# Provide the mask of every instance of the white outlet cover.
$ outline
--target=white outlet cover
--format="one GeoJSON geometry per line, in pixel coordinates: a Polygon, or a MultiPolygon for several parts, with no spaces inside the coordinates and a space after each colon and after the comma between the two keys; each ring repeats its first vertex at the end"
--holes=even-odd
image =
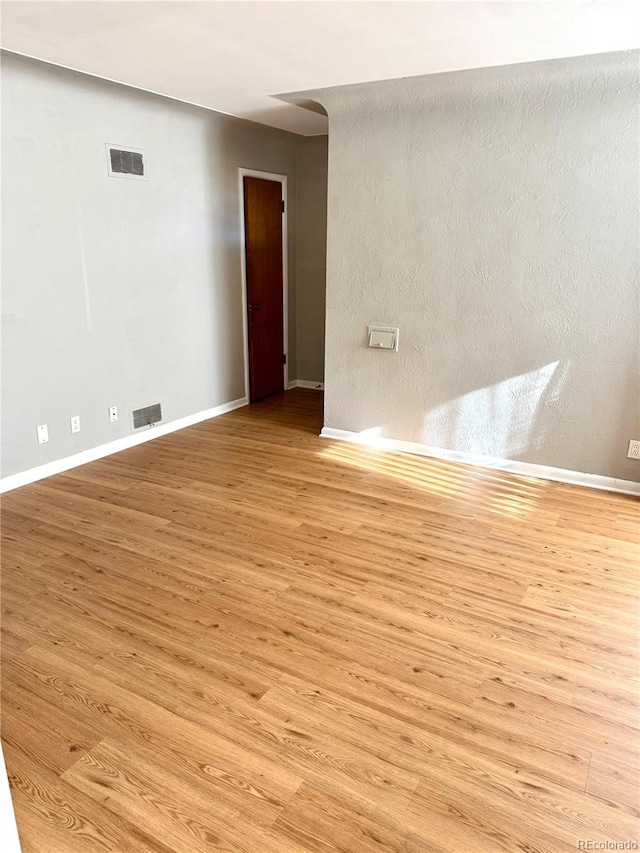
{"type": "Polygon", "coordinates": [[[111,406],[113,407],[109,407],[108,411],[109,415],[109,421],[112,422],[117,422],[118,420],[118,410],[117,406],[111,406]]]}
{"type": "Polygon", "coordinates": [[[70,418],[71,432],[73,433],[77,433],[81,431],[80,416],[74,416],[70,418]]]}
{"type": "Polygon", "coordinates": [[[48,428],[46,424],[37,426],[37,439],[39,444],[47,443],[49,441],[48,432],[48,428]]]}
{"type": "Polygon", "coordinates": [[[628,458],[640,459],[640,439],[635,440],[630,440],[628,450],[628,458]]]}

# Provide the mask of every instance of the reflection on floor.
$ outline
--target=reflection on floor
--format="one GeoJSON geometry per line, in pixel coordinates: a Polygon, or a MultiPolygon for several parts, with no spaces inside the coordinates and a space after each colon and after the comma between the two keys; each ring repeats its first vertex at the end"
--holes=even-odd
{"type": "Polygon", "coordinates": [[[318,392],[296,390],[6,495],[3,513],[3,746],[25,852],[204,853],[305,853],[575,851],[577,842],[638,840],[638,504],[632,498],[318,439],[322,404],[318,392]]]}

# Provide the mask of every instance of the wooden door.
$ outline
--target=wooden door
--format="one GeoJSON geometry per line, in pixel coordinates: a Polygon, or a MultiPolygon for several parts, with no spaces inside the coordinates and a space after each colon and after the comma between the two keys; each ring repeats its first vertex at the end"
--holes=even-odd
{"type": "Polygon", "coordinates": [[[283,283],[282,224],[283,212],[282,186],[280,182],[244,176],[244,200],[249,356],[250,400],[254,401],[284,390],[283,305],[283,283]]]}

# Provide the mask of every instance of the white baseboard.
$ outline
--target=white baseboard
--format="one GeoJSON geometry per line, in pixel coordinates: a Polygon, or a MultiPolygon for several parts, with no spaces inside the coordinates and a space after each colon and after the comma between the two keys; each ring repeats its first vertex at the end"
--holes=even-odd
{"type": "Polygon", "coordinates": [[[307,380],[293,380],[288,383],[288,390],[295,388],[303,388],[317,390],[324,390],[324,383],[320,382],[316,382],[307,380]]]}
{"type": "Polygon", "coordinates": [[[138,445],[237,409],[248,404],[248,398],[244,397],[164,424],[150,427],[142,431],[52,462],[0,479],[0,493],[4,493],[28,484],[63,472],[87,463],[138,445]]]}
{"type": "Polygon", "coordinates": [[[525,462],[495,458],[439,448],[418,443],[393,439],[338,429],[323,427],[320,437],[349,442],[416,455],[431,457],[532,477],[625,494],[640,496],[640,483],[593,474],[584,473],[525,462]]]}

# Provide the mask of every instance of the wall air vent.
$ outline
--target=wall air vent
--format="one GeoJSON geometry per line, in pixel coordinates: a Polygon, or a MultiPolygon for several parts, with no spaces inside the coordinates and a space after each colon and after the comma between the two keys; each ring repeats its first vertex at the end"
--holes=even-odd
{"type": "Polygon", "coordinates": [[[108,174],[113,177],[122,177],[140,179],[145,179],[145,168],[143,156],[143,152],[138,149],[124,148],[117,146],[106,144],[107,156],[108,174]]]}
{"type": "Polygon", "coordinates": [[[162,419],[161,404],[153,404],[153,405],[138,409],[132,411],[133,423],[133,428],[138,429],[161,422],[162,419]]]}

